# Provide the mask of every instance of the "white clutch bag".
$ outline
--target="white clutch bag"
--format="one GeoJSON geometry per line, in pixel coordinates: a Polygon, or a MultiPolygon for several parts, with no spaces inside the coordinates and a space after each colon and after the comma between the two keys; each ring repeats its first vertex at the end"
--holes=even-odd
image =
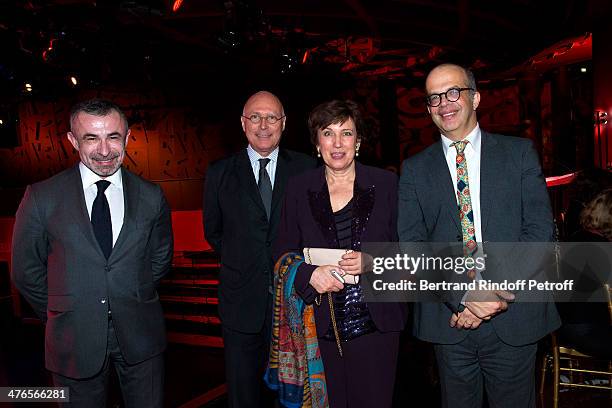
{"type": "MultiPolygon", "coordinates": [[[[322,248],[310,248],[306,247],[303,251],[305,261],[307,264],[319,266],[324,265],[337,265],[343,255],[349,252],[349,250],[342,249],[322,248]]],[[[359,284],[359,275],[344,274],[341,278],[339,274],[333,275],[344,283],[353,284],[359,284]]]]}

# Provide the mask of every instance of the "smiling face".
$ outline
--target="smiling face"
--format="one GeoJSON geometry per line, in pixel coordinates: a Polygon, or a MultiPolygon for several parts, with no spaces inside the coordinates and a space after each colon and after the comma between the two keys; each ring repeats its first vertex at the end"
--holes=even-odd
{"type": "Polygon", "coordinates": [[[108,115],[98,116],[81,112],[72,120],[71,130],[67,135],[70,142],[78,152],[82,163],[96,174],[102,177],[107,177],[115,173],[120,167],[125,156],[125,150],[130,132],[126,127],[126,123],[122,119],[119,113],[112,110],[108,115]]]}
{"type": "Polygon", "coordinates": [[[348,169],[354,165],[355,154],[359,147],[360,141],[352,118],[348,118],[345,122],[341,123],[331,124],[324,128],[318,130],[317,141],[317,147],[326,166],[330,169],[336,171],[340,171],[348,169]]]}
{"type": "MultiPolygon", "coordinates": [[[[458,100],[454,102],[449,102],[444,95],[442,96],[440,105],[433,107],[428,107],[428,111],[440,132],[451,140],[458,141],[463,140],[475,127],[477,123],[476,110],[480,101],[480,96],[479,92],[462,91],[458,100]]],[[[452,88],[460,88],[469,87],[467,75],[461,67],[453,65],[443,65],[433,69],[428,76],[426,82],[426,91],[427,95],[445,92],[452,88]]]]}
{"type": "Polygon", "coordinates": [[[241,116],[241,124],[249,143],[254,150],[264,157],[268,156],[279,145],[282,132],[285,127],[285,121],[283,109],[279,99],[274,95],[268,92],[258,92],[249,98],[244,107],[243,114],[246,118],[241,116]],[[263,118],[271,116],[278,118],[282,118],[272,125],[267,120],[263,119],[258,123],[254,123],[247,118],[256,113],[263,118]]]}

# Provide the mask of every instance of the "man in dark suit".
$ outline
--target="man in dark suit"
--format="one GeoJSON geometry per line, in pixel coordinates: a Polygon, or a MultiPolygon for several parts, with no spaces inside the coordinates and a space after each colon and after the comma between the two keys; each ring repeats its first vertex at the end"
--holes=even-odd
{"type": "Polygon", "coordinates": [[[130,133],[125,116],[115,104],[101,100],[91,100],[76,105],[71,111],[69,140],[80,155],[80,163],[51,178],[28,187],[16,215],[12,254],[12,280],[45,325],[46,367],[51,371],[55,386],[69,387],[70,407],[105,407],[109,371],[112,364],[118,375],[126,407],[161,407],[163,403],[163,354],[166,344],[164,320],[156,286],[170,268],[173,245],[170,212],[160,187],[141,178],[121,167],[130,133]]]}
{"type": "Polygon", "coordinates": [[[226,373],[230,407],[259,407],[264,365],[267,359],[271,329],[272,297],[272,273],[275,261],[272,256],[272,246],[276,237],[285,185],[289,177],[315,166],[315,160],[305,155],[278,147],[286,119],[282,104],[276,96],[264,90],[251,96],[245,104],[241,119],[242,127],[248,141],[248,147],[229,157],[211,165],[207,171],[204,200],[204,219],[206,239],[221,256],[219,295],[219,311],[223,328],[226,373]]]}
{"type": "MultiPolygon", "coordinates": [[[[426,80],[427,109],[441,134],[441,140],[403,163],[400,182],[398,231],[401,242],[418,241],[445,242],[461,241],[470,252],[482,242],[547,242],[553,238],[553,222],[549,199],[536,152],[529,140],[492,134],[480,130],[476,115],[480,97],[472,72],[456,65],[444,64],[432,69],[426,80]]],[[[469,292],[455,301],[415,304],[414,333],[418,338],[434,343],[440,373],[443,407],[473,408],[482,406],[484,384],[491,407],[535,407],[535,357],[538,340],[559,326],[559,319],[552,303],[508,303],[514,296],[508,292],[498,291],[476,298],[469,292]]]]}

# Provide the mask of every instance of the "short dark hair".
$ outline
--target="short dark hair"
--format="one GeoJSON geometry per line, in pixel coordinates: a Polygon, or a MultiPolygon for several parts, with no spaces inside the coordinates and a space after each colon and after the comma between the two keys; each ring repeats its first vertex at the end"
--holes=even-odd
{"type": "Polygon", "coordinates": [[[117,112],[120,116],[125,125],[126,132],[128,128],[128,122],[126,116],[118,105],[108,100],[100,99],[95,98],[95,99],[86,100],[78,103],[73,106],[70,113],[70,128],[72,132],[74,121],[80,112],[96,116],[105,116],[109,114],[113,111],[117,112]]]}
{"type": "Polygon", "coordinates": [[[336,100],[321,103],[312,110],[309,116],[308,123],[311,141],[314,146],[317,146],[317,135],[318,131],[327,127],[331,124],[336,124],[343,123],[350,118],[354,121],[358,140],[363,140],[365,131],[365,123],[358,104],[351,100],[336,100]]]}

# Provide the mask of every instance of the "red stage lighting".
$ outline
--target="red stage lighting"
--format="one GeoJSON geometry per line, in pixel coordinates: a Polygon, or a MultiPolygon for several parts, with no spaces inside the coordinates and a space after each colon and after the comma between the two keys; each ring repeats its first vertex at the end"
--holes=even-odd
{"type": "Polygon", "coordinates": [[[172,11],[176,13],[179,10],[183,4],[183,0],[174,0],[172,8],[172,11]]]}

